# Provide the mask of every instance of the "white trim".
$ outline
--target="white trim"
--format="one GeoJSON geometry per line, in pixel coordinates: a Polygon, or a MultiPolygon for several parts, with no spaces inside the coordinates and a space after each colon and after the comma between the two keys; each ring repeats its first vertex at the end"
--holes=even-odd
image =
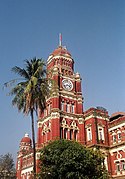
{"type": "Polygon", "coordinates": [[[92,114],[89,116],[85,117],[85,120],[92,119],[90,118],[95,118],[96,117],[98,119],[102,119],[108,121],[109,121],[109,119],[101,116],[96,116],[92,114]]]}
{"type": "Polygon", "coordinates": [[[85,130],[87,130],[87,141],[91,141],[92,139],[92,131],[91,127],[89,127],[85,130]]]}
{"type": "Polygon", "coordinates": [[[33,166],[31,167],[27,167],[29,168],[24,169],[21,171],[21,175],[25,174],[29,172],[33,171],[33,166]]]}
{"type": "Polygon", "coordinates": [[[100,126],[98,126],[98,134],[99,140],[103,140],[104,142],[104,127],[100,126]]]}
{"type": "Polygon", "coordinates": [[[37,160],[40,159],[40,152],[36,152],[36,158],[37,160]]]}
{"type": "Polygon", "coordinates": [[[111,149],[109,149],[110,154],[111,153],[113,153],[121,150],[125,152],[125,146],[120,147],[111,149]]]}
{"type": "Polygon", "coordinates": [[[121,127],[125,126],[125,122],[123,123],[118,125],[112,126],[114,127],[109,128],[109,131],[116,130],[117,128],[121,128],[121,127]]]}
{"type": "Polygon", "coordinates": [[[54,59],[59,59],[63,57],[65,60],[68,60],[72,62],[74,60],[70,57],[69,57],[62,55],[50,55],[47,60],[47,64],[48,64],[54,59]]]}

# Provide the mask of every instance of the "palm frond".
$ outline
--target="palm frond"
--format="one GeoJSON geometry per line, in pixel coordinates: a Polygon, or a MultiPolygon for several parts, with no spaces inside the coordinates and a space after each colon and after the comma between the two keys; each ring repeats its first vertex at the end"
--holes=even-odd
{"type": "Polygon", "coordinates": [[[11,87],[19,80],[17,79],[12,79],[14,80],[10,80],[9,82],[4,83],[4,84],[3,88],[7,87],[5,88],[11,87]]]}
{"type": "Polygon", "coordinates": [[[29,76],[26,70],[21,68],[17,66],[16,66],[11,69],[13,73],[14,72],[16,74],[17,74],[25,78],[25,79],[29,79],[29,76]]]}
{"type": "Polygon", "coordinates": [[[32,75],[32,65],[31,61],[27,60],[25,60],[25,68],[30,78],[32,75]]]}

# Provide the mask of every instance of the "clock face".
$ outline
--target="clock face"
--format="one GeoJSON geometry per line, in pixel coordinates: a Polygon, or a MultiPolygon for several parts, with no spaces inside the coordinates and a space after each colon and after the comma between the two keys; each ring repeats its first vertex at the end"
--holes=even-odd
{"type": "Polygon", "coordinates": [[[73,83],[68,79],[63,79],[62,81],[62,85],[65,90],[70,91],[73,89],[73,83]]]}

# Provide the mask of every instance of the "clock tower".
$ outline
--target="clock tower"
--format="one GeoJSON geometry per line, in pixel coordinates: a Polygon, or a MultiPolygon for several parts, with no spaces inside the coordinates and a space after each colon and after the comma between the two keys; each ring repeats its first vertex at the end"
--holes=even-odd
{"type": "Polygon", "coordinates": [[[50,96],[47,98],[46,103],[46,108],[43,113],[40,113],[38,123],[38,135],[37,144],[38,148],[40,148],[51,140],[59,139],[63,139],[75,140],[80,142],[84,144],[84,136],[83,138],[84,130],[83,108],[83,100],[81,88],[81,79],[79,73],[74,73],[74,61],[71,55],[66,48],[61,45],[61,42],[57,49],[56,48],[48,58],[47,63],[48,78],[51,79],[53,84],[50,86],[52,87],[50,96]]]}

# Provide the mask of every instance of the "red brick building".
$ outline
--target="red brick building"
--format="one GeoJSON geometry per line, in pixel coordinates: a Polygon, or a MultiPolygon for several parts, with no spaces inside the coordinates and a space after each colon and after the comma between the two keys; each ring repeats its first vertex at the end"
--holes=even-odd
{"type": "MultiPolygon", "coordinates": [[[[100,149],[105,155],[105,163],[106,167],[110,174],[114,178],[125,178],[125,113],[115,113],[110,117],[105,109],[101,107],[91,108],[86,111],[83,110],[83,99],[81,87],[81,78],[79,73],[74,73],[74,61],[71,55],[67,50],[67,49],[60,44],[60,46],[52,52],[47,61],[47,67],[49,78],[54,79],[55,83],[53,91],[49,98],[46,101],[46,108],[43,113],[39,113],[39,118],[37,124],[38,129],[37,138],[36,148],[37,152],[36,153],[37,165],[39,160],[39,149],[40,149],[51,140],[60,139],[76,140],[86,146],[100,149]]],[[[27,134],[21,139],[19,151],[17,157],[17,179],[28,179],[32,178],[33,162],[32,144],[31,140],[27,134]]],[[[37,171],[38,173],[38,166],[37,171]]]]}

